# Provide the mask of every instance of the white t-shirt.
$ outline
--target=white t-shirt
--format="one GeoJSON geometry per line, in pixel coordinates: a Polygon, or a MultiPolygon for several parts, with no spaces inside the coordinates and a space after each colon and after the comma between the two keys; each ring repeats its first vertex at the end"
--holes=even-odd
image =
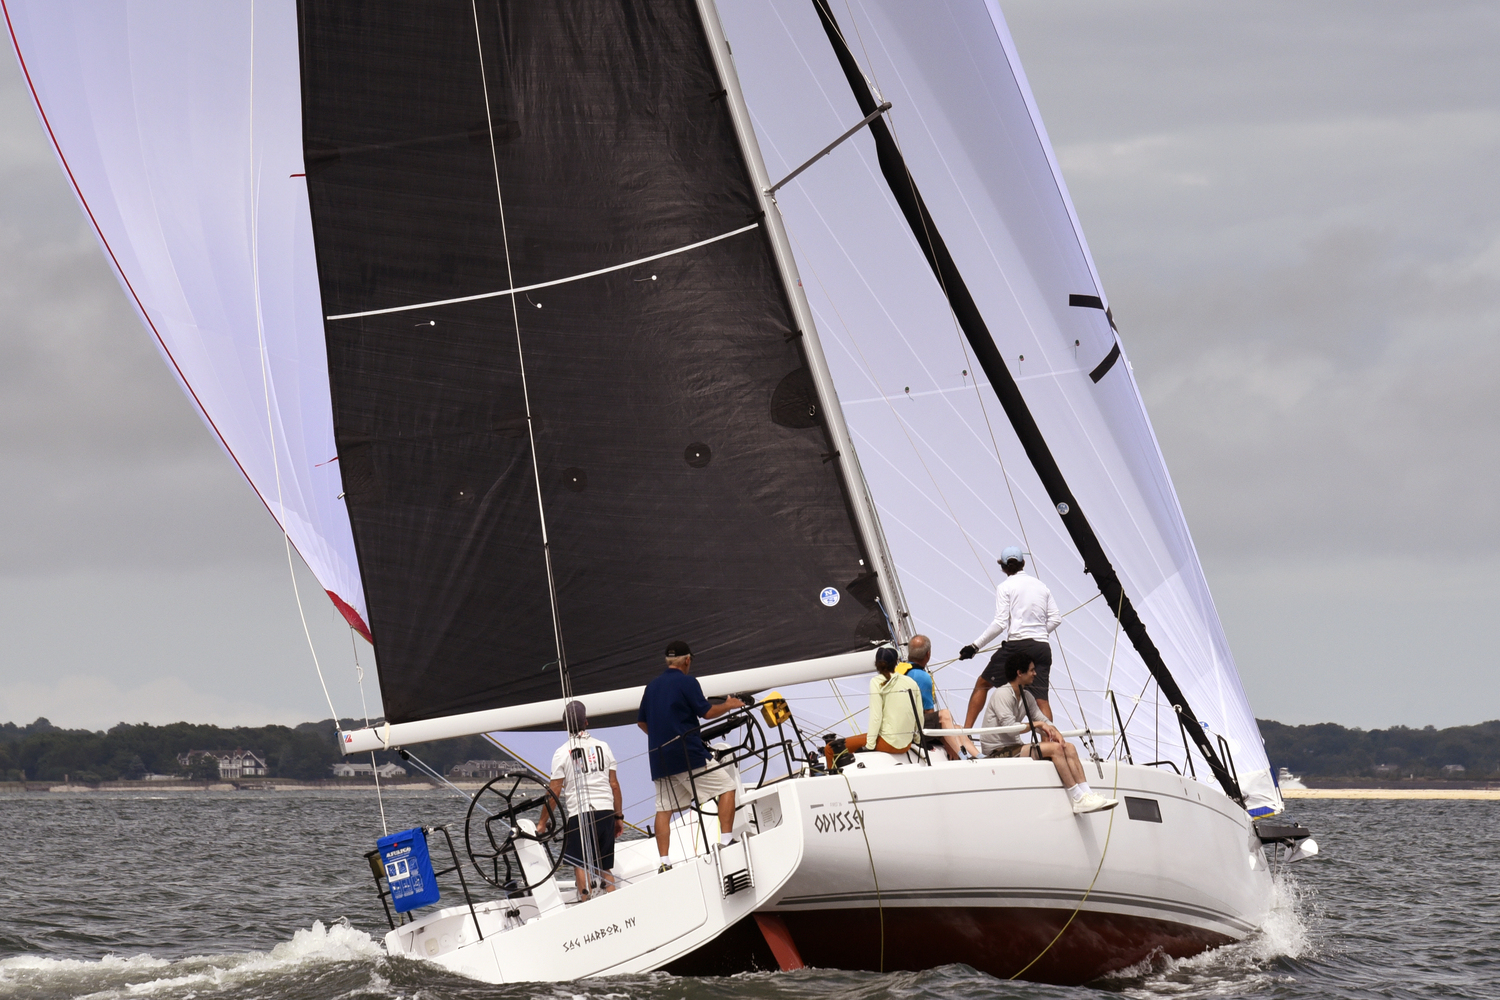
{"type": "Polygon", "coordinates": [[[1022,572],[1016,572],[997,586],[995,618],[973,645],[982,649],[990,640],[1008,630],[1010,639],[1030,639],[1046,641],[1049,634],[1061,624],[1062,618],[1049,588],[1039,580],[1022,572]]]}
{"type": "Polygon", "coordinates": [[[585,731],[572,737],[555,752],[552,762],[551,779],[563,779],[562,803],[569,817],[588,811],[614,812],[614,800],[609,781],[610,773],[616,769],[617,763],[607,743],[589,736],[589,732],[585,731]]]}

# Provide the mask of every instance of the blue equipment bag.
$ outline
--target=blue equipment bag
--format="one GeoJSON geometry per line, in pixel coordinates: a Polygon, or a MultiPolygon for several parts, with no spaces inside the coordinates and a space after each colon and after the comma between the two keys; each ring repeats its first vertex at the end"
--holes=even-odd
{"type": "Polygon", "coordinates": [[[419,827],[382,837],[376,843],[385,871],[394,909],[402,913],[439,901],[439,892],[423,829],[419,827]]]}

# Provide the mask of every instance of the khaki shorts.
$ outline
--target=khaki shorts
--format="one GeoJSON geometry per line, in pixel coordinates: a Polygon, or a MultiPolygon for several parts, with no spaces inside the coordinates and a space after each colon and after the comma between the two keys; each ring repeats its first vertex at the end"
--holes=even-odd
{"type": "Polygon", "coordinates": [[[660,812],[674,812],[689,808],[696,790],[698,800],[702,803],[715,799],[720,795],[737,789],[734,769],[730,767],[707,765],[688,772],[682,772],[663,778],[654,779],[656,810],[660,812]]]}
{"type": "Polygon", "coordinates": [[[1021,743],[1010,745],[1002,746],[988,752],[985,756],[991,758],[1011,758],[1030,755],[1031,743],[1021,743]]]}

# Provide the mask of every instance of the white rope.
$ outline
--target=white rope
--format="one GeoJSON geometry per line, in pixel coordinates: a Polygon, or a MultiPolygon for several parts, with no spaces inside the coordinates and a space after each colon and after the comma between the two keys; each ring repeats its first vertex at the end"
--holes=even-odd
{"type": "Polygon", "coordinates": [[[282,531],[292,585],[304,633],[322,689],[336,728],[339,717],[331,698],[310,633],[297,581],[289,534],[286,527],[286,516],[269,385],[268,354],[265,337],[258,260],[258,200],[260,173],[256,167],[254,142],[255,24],[254,2],[250,6],[250,158],[253,175],[251,210],[251,232],[252,270],[259,355],[268,427],[268,433],[275,476],[277,501],[276,519],[282,531]]]}
{"type": "MultiPolygon", "coordinates": [[[[336,321],[405,312],[507,296],[513,297],[532,291],[586,279],[691,251],[755,229],[759,226],[757,222],[698,242],[627,262],[572,276],[529,285],[473,295],[366,311],[325,316],[328,321],[336,321]]],[[[493,130],[491,125],[492,159],[494,158],[493,141],[493,130]]],[[[507,256],[508,277],[510,277],[509,260],[507,256]]],[[[489,106],[486,93],[487,115],[489,106]]]]}
{"type": "MultiPolygon", "coordinates": [[[[519,320],[519,314],[514,292],[521,289],[513,289],[508,293],[493,293],[487,296],[510,294],[524,404],[534,477],[545,566],[560,681],[564,699],[571,699],[572,692],[567,670],[542,492],[534,431],[519,320]]],[[[471,0],[483,93],[504,250],[506,256],[507,282],[513,286],[514,282],[495,138],[488,92],[480,26],[477,11],[477,0],[471,0]]]]}

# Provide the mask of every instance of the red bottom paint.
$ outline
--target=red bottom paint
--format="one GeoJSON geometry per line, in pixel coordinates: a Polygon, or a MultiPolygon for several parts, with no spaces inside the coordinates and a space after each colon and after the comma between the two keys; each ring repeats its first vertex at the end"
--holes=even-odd
{"type": "MultiPolygon", "coordinates": [[[[1055,944],[1048,945],[1071,917],[1071,909],[972,907],[906,907],[879,909],[863,908],[777,911],[799,957],[808,967],[871,971],[918,971],[949,964],[962,964],[1005,980],[1020,972],[1023,980],[1060,985],[1079,985],[1148,960],[1166,957],[1184,958],[1232,941],[1230,937],[1174,922],[1103,912],[1080,912],[1055,944]]],[[[723,975],[752,970],[776,970],[782,966],[756,921],[747,917],[708,945],[666,967],[678,975],[723,975]]]]}

